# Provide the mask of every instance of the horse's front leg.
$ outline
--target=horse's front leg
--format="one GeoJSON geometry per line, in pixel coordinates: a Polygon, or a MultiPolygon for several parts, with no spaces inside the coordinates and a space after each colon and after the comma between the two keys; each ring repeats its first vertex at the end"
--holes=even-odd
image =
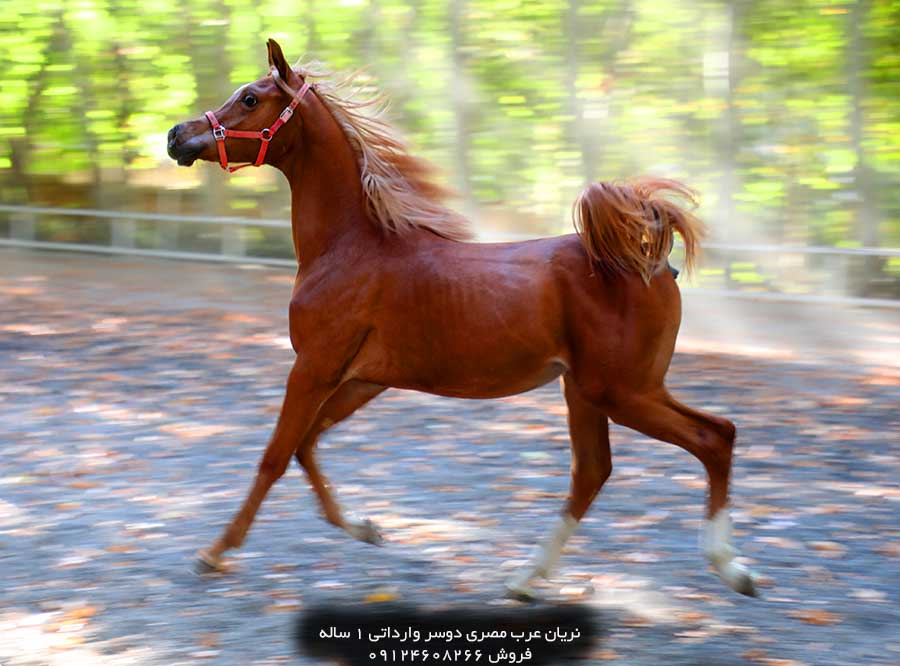
{"type": "Polygon", "coordinates": [[[226,550],[240,547],[261,504],[272,485],[283,475],[297,447],[311,429],[321,406],[335,390],[335,384],[318,378],[312,368],[306,366],[298,355],[289,375],[284,402],[274,432],[259,464],[258,471],[250,491],[242,507],[229,524],[222,535],[210,548],[199,553],[201,569],[222,569],[222,555],[226,550]]]}

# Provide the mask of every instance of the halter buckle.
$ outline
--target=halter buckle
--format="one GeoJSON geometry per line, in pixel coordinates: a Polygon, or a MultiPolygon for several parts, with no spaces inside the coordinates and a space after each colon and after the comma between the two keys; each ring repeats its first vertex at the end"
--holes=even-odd
{"type": "Polygon", "coordinates": [[[293,115],[294,111],[289,105],[281,112],[280,116],[282,120],[286,123],[293,115]]]}
{"type": "Polygon", "coordinates": [[[223,141],[226,137],[225,128],[221,126],[212,129],[212,133],[216,141],[223,141]]]}

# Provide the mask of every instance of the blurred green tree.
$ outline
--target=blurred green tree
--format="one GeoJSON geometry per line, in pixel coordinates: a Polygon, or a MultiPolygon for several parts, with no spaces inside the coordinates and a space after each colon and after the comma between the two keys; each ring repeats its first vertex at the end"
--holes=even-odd
{"type": "MultiPolygon", "coordinates": [[[[148,5],[134,0],[5,0],[0,28],[0,191],[5,202],[285,217],[287,202],[280,179],[271,171],[246,171],[229,179],[212,166],[176,171],[163,152],[168,126],[219,105],[235,87],[264,73],[264,39],[278,37],[288,53],[320,59],[339,70],[365,67],[394,101],[391,115],[422,152],[447,169],[447,178],[460,192],[459,204],[483,226],[525,233],[554,233],[568,229],[568,206],[584,180],[613,179],[648,172],[686,179],[705,195],[703,212],[718,240],[843,245],[898,245],[900,236],[900,3],[896,0],[701,0],[692,4],[669,0],[343,0],[339,3],[230,0],[162,0],[148,5]]],[[[900,273],[895,261],[868,261],[861,283],[900,273]]],[[[52,233],[78,235],[63,222],[52,233]]]]}

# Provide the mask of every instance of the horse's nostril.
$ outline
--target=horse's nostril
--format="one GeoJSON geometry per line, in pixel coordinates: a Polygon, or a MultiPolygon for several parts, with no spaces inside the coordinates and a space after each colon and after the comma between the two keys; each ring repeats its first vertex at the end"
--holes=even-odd
{"type": "Polygon", "coordinates": [[[177,125],[171,128],[168,133],[167,137],[169,142],[173,142],[175,140],[179,126],[177,125]]]}

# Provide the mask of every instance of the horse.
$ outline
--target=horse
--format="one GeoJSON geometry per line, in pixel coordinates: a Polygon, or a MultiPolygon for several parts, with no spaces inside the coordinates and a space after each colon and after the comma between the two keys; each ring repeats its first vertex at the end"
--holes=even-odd
{"type": "Polygon", "coordinates": [[[450,190],[437,183],[433,165],[410,154],[407,144],[381,115],[377,96],[361,100],[353,94],[353,77],[337,80],[315,63],[289,65],[278,43],[267,42],[269,71],[264,77],[240,87],[216,110],[175,126],[168,132],[168,155],[185,167],[199,160],[218,162],[225,171],[266,164],[280,170],[290,184],[292,235],[298,266],[289,306],[289,334],[295,355],[279,417],[242,507],[212,546],[199,552],[199,566],[212,571],[224,568],[223,553],[240,546],[267,493],[295,457],[305,473],[327,521],[363,542],[381,544],[381,535],[371,520],[346,518],[316,463],[315,446],[321,434],[391,387],[461,398],[488,399],[522,393],[561,377],[571,442],[571,483],[561,517],[524,566],[505,582],[509,595],[533,600],[533,580],[549,577],[565,545],[612,471],[608,420],[684,449],[700,460],[707,474],[707,508],[701,531],[701,549],[723,581],[740,594],[755,595],[755,574],[737,560],[727,500],[736,430],[732,421],[686,407],[671,396],[664,384],[681,320],[680,294],[668,262],[675,232],[683,238],[686,269],[693,264],[704,229],[689,205],[696,204],[693,191],[677,181],[646,177],[626,182],[596,182],[588,185],[573,204],[575,234],[510,243],[473,243],[467,220],[444,204],[450,190]]]}

